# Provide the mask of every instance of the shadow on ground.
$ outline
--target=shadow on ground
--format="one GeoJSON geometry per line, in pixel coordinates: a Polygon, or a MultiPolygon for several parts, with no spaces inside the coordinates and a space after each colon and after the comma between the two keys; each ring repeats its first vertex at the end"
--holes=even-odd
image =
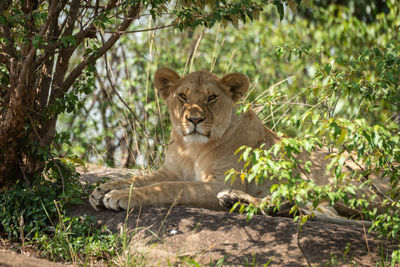
{"type": "MultiPolygon", "coordinates": [[[[108,210],[97,212],[87,203],[73,210],[72,215],[76,216],[89,215],[95,217],[101,225],[105,225],[112,231],[119,233],[122,227],[134,235],[131,242],[131,254],[139,253],[144,254],[149,263],[163,265],[168,262],[176,262],[186,257],[190,257],[199,263],[208,264],[224,258],[224,264],[233,265],[245,265],[254,261],[263,265],[271,260],[271,265],[290,266],[307,266],[307,261],[313,265],[328,265],[345,264],[361,266],[375,265],[377,261],[388,259],[392,250],[397,248],[397,244],[377,238],[374,234],[367,234],[368,230],[361,227],[343,226],[309,221],[298,233],[298,226],[292,219],[257,215],[247,222],[245,214],[232,213],[180,206],[135,209],[128,216],[126,211],[119,212],[108,210]]],[[[98,180],[99,176],[104,175],[104,171],[97,170],[82,175],[82,180],[98,180]]],[[[114,169],[108,171],[114,173],[114,169]]],[[[119,179],[115,176],[111,179],[119,179]]]]}

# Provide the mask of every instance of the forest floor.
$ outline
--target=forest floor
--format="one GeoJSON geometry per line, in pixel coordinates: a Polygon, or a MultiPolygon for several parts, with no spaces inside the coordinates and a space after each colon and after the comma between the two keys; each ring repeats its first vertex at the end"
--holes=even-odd
{"type": "MultiPolygon", "coordinates": [[[[181,206],[137,209],[127,215],[127,211],[119,211],[103,210],[97,213],[86,200],[85,204],[74,206],[71,212],[71,216],[78,216],[89,215],[94,217],[100,225],[106,225],[112,232],[121,233],[121,229],[132,236],[129,247],[117,261],[123,265],[134,258],[135,265],[147,266],[190,265],[190,263],[209,265],[250,266],[264,265],[269,262],[269,266],[306,266],[310,264],[314,266],[375,266],[378,262],[390,260],[391,252],[399,247],[397,243],[381,239],[361,227],[345,226],[309,221],[299,231],[298,224],[289,218],[256,215],[247,222],[245,214],[233,213],[181,206]]],[[[22,255],[9,251],[0,251],[0,266],[61,266],[61,264],[22,255]]],[[[101,175],[113,178],[112,169],[106,170],[102,169],[83,174],[82,179],[89,182],[99,180],[101,175]]],[[[116,171],[121,177],[129,174],[116,171]]]]}

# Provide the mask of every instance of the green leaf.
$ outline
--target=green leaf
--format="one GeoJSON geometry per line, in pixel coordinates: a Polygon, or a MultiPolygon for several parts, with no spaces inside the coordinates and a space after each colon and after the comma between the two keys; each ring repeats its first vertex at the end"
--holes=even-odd
{"type": "Polygon", "coordinates": [[[327,74],[328,75],[330,75],[331,69],[332,67],[329,63],[324,66],[326,67],[324,67],[327,74]]]}
{"type": "Polygon", "coordinates": [[[318,121],[320,117],[320,114],[316,113],[318,114],[313,114],[312,119],[313,124],[316,124],[318,121]]]}
{"type": "Polygon", "coordinates": [[[280,18],[280,21],[282,21],[284,17],[284,7],[280,0],[274,0],[274,4],[277,8],[280,18]]]}
{"type": "Polygon", "coordinates": [[[302,216],[301,219],[300,224],[303,225],[307,222],[308,218],[308,216],[302,216]]]}
{"type": "Polygon", "coordinates": [[[274,184],[270,187],[270,191],[271,193],[275,191],[279,186],[279,184],[274,184]]]}
{"type": "Polygon", "coordinates": [[[339,138],[338,137],[335,143],[337,147],[340,147],[343,143],[344,140],[346,136],[347,130],[344,128],[342,128],[341,131],[339,138]]]}
{"type": "Polygon", "coordinates": [[[356,193],[353,187],[348,186],[348,187],[345,188],[345,191],[353,195],[354,197],[356,194],[356,193]]]}

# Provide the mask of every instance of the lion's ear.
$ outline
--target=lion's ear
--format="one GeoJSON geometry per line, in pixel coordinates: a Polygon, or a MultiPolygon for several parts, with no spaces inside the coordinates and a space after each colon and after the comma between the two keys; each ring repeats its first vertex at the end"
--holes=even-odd
{"type": "Polygon", "coordinates": [[[226,86],[228,86],[229,90],[229,92],[234,102],[238,101],[247,91],[249,87],[249,80],[247,76],[243,74],[239,73],[230,73],[221,78],[221,82],[226,86]]]}
{"type": "Polygon", "coordinates": [[[157,89],[160,93],[162,98],[165,99],[168,97],[171,92],[171,87],[176,81],[180,79],[180,77],[174,70],[167,68],[162,68],[158,70],[157,71],[154,76],[154,84],[157,89]]]}

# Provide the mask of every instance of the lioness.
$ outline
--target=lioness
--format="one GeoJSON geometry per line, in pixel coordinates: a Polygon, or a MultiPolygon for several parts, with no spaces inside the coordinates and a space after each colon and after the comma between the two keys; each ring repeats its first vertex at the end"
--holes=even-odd
{"type": "MultiPolygon", "coordinates": [[[[260,197],[265,197],[269,191],[268,185],[257,186],[253,183],[242,182],[238,178],[233,184],[225,183],[225,172],[232,168],[239,170],[243,167],[234,152],[241,146],[248,146],[256,148],[263,144],[268,148],[280,140],[275,133],[263,125],[254,112],[250,110],[238,116],[234,104],[245,94],[249,87],[249,79],[245,75],[238,73],[231,73],[220,78],[208,71],[199,71],[191,73],[184,77],[180,77],[173,69],[163,68],[155,72],[154,83],[161,96],[167,104],[172,124],[171,141],[166,154],[164,163],[158,171],[147,175],[134,177],[130,179],[116,181],[103,184],[96,188],[90,196],[90,203],[96,209],[103,207],[115,210],[126,209],[141,206],[156,206],[175,203],[196,207],[201,207],[211,209],[221,209],[221,204],[229,206],[233,200],[242,200],[248,203],[260,203],[260,197]]],[[[330,182],[330,177],[326,175],[326,164],[323,159],[326,155],[322,150],[307,156],[313,163],[311,174],[307,174],[307,178],[320,185],[330,182]]],[[[343,213],[339,204],[335,209],[343,213]]]]}

